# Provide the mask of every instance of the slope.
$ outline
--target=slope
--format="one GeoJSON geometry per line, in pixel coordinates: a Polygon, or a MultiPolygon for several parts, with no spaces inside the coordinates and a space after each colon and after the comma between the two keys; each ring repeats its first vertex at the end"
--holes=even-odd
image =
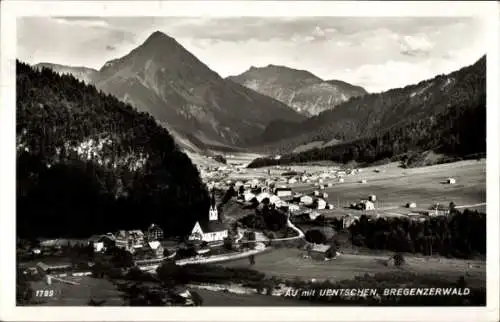
{"type": "Polygon", "coordinates": [[[446,112],[458,102],[475,105],[485,92],[486,68],[486,58],[484,57],[471,66],[465,67],[448,75],[439,75],[432,79],[423,81],[418,84],[391,90],[381,93],[352,98],[348,101],[338,106],[333,110],[324,112],[319,115],[299,123],[288,123],[282,128],[266,129],[260,137],[254,139],[254,150],[272,153],[285,153],[293,151],[297,147],[311,142],[320,141],[327,142],[335,139],[343,142],[347,142],[361,138],[371,137],[383,131],[428,117],[446,112]],[[286,134],[292,134],[287,137],[277,138],[271,134],[280,132],[286,134]]]}
{"type": "Polygon", "coordinates": [[[335,138],[342,139],[343,143],[324,148],[318,148],[296,154],[289,154],[278,160],[265,159],[255,160],[251,166],[257,166],[317,160],[328,160],[347,162],[352,160],[368,163],[384,159],[401,159],[410,164],[415,162],[415,152],[432,151],[449,156],[453,159],[474,156],[486,153],[486,57],[482,57],[477,63],[446,76],[440,76],[416,85],[375,95],[369,95],[364,98],[351,100],[331,112],[322,113],[321,118],[312,119],[300,124],[306,129],[318,129],[292,139],[286,143],[296,147],[297,142],[310,142],[335,138]]]}
{"type": "Polygon", "coordinates": [[[130,106],[119,101],[114,97],[100,93],[92,85],[86,85],[70,75],[60,75],[46,68],[39,71],[23,63],[17,62],[17,232],[20,237],[87,237],[92,234],[125,229],[141,229],[152,223],[160,225],[168,235],[187,233],[197,219],[205,215],[209,204],[208,195],[196,169],[186,155],[179,151],[169,133],[155,122],[151,116],[136,111],[130,106]]]}
{"type": "Polygon", "coordinates": [[[293,69],[283,66],[269,65],[261,68],[251,67],[248,71],[236,76],[231,76],[226,79],[228,79],[263,94],[276,99],[288,105],[300,113],[308,117],[333,108],[351,97],[361,96],[367,93],[363,88],[339,81],[325,81],[307,71],[293,69]]]}
{"type": "Polygon", "coordinates": [[[140,111],[149,113],[161,124],[173,130],[195,144],[213,148],[221,148],[239,145],[249,137],[261,132],[270,121],[280,119],[299,122],[305,118],[284,104],[248,89],[238,84],[225,80],[209,68],[183,47],[174,39],[160,32],[155,32],[141,45],[125,56],[106,63],[100,70],[96,84],[97,88],[131,104],[140,111]]]}

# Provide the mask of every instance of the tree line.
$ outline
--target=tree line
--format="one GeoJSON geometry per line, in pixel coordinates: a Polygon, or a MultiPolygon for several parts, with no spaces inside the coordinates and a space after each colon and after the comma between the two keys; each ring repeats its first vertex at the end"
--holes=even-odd
{"type": "Polygon", "coordinates": [[[209,197],[196,169],[189,158],[178,149],[169,133],[157,123],[149,114],[141,113],[110,95],[105,94],[69,75],[60,75],[46,68],[39,70],[17,61],[17,233],[21,237],[87,237],[92,234],[125,229],[142,229],[152,223],[162,226],[167,236],[188,233],[195,221],[206,215],[209,204],[209,197]]]}
{"type": "MultiPolygon", "coordinates": [[[[371,219],[363,214],[360,219],[346,229],[350,236],[350,242],[355,246],[373,249],[392,251],[402,253],[417,253],[425,255],[437,255],[460,258],[471,258],[486,254],[486,214],[467,209],[460,211],[452,208],[450,215],[432,217],[424,221],[418,221],[407,218],[383,218],[371,219]]],[[[344,230],[342,219],[319,217],[305,224],[321,225],[339,232],[344,230]]],[[[311,229],[306,236],[310,242],[329,244],[334,244],[337,237],[329,238],[321,229],[311,229]]],[[[337,241],[337,248],[341,246],[337,241]]]]}

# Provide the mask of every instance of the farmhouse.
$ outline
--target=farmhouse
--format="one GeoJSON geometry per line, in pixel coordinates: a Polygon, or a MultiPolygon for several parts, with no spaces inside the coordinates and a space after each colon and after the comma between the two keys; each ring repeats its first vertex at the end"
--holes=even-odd
{"type": "Polygon", "coordinates": [[[271,204],[276,204],[281,202],[281,200],[278,196],[274,195],[270,195],[269,200],[271,204]]]}
{"type": "Polygon", "coordinates": [[[138,249],[135,253],[136,258],[145,259],[158,258],[162,258],[164,254],[164,250],[160,242],[158,241],[152,241],[147,243],[142,247],[143,248],[138,249]]]}
{"type": "Polygon", "coordinates": [[[373,202],[369,200],[362,200],[359,205],[362,210],[374,210],[375,208],[375,206],[373,202]]]}
{"type": "Polygon", "coordinates": [[[327,204],[325,200],[321,198],[319,198],[315,200],[314,205],[316,209],[325,209],[327,204]]]}
{"type": "Polygon", "coordinates": [[[256,197],[258,202],[261,203],[265,198],[270,199],[271,195],[268,193],[263,192],[259,194],[256,197]]]}
{"type": "Polygon", "coordinates": [[[200,240],[208,242],[212,242],[221,241],[228,236],[228,231],[227,227],[223,224],[219,217],[219,216],[215,201],[215,197],[212,195],[211,207],[210,205],[208,220],[197,221],[195,224],[189,237],[189,240],[200,240]]]}
{"type": "Polygon", "coordinates": [[[415,202],[409,202],[411,203],[407,203],[407,208],[416,208],[416,206],[417,206],[415,202]]]}
{"type": "Polygon", "coordinates": [[[247,192],[243,194],[244,201],[250,201],[255,198],[257,197],[252,193],[248,192],[247,192]]]}
{"type": "Polygon", "coordinates": [[[305,195],[301,197],[300,198],[300,202],[304,204],[305,205],[312,205],[313,201],[313,198],[311,196],[305,195]]]}
{"type": "Polygon", "coordinates": [[[453,178],[448,178],[447,181],[448,184],[455,184],[456,182],[457,181],[453,178]]]}
{"type": "Polygon", "coordinates": [[[125,249],[129,250],[135,248],[141,248],[144,243],[144,233],[140,230],[133,230],[127,231],[121,230],[116,233],[115,243],[116,247],[125,249]]]}
{"type": "Polygon", "coordinates": [[[279,187],[275,189],[274,193],[279,197],[293,196],[292,195],[292,190],[289,188],[281,187],[279,187]]]}

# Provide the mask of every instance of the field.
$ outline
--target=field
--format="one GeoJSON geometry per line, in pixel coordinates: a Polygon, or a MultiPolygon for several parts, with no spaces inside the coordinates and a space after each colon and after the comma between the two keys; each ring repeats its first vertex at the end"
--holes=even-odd
{"type": "Polygon", "coordinates": [[[238,260],[221,264],[227,267],[243,267],[255,269],[271,276],[286,278],[293,278],[325,280],[336,281],[355,278],[360,275],[404,270],[423,274],[430,273],[454,282],[462,275],[467,275],[467,280],[470,285],[484,286],[486,279],[486,262],[481,261],[435,258],[430,258],[407,256],[404,268],[399,268],[392,266],[384,266],[382,262],[388,259],[388,256],[376,255],[341,255],[337,259],[329,261],[321,261],[301,258],[306,253],[298,249],[283,248],[260,254],[256,256],[254,265],[250,266],[248,260],[238,260]]]}
{"type": "MultiPolygon", "coordinates": [[[[387,211],[402,208],[407,202],[416,202],[418,209],[428,209],[432,204],[437,203],[447,205],[452,201],[459,207],[468,206],[479,211],[485,211],[486,193],[486,163],[483,159],[479,161],[465,161],[411,169],[402,169],[395,163],[377,167],[364,168],[361,173],[345,177],[344,183],[339,183],[336,179],[325,180],[325,183],[332,182],[333,186],[324,190],[328,195],[328,201],[338,208],[348,207],[352,203],[373,194],[377,196],[376,208],[387,211]],[[446,184],[445,181],[451,177],[456,179],[456,184],[446,184]],[[365,184],[360,183],[361,180],[366,180],[365,184]]],[[[300,183],[293,186],[294,191],[308,193],[318,189],[309,184],[300,183]]]]}
{"type": "MultiPolygon", "coordinates": [[[[79,283],[79,285],[71,285],[58,282],[54,282],[49,286],[43,281],[31,283],[34,290],[54,290],[56,296],[36,299],[44,301],[40,305],[47,306],[87,306],[90,299],[99,302],[107,300],[101,304],[104,306],[123,306],[125,302],[120,291],[116,287],[113,283],[105,279],[99,279],[88,277],[82,277],[80,278],[71,278],[71,280],[79,283]]],[[[312,304],[306,301],[302,301],[277,297],[272,297],[264,295],[250,294],[238,294],[206,290],[197,288],[192,290],[198,293],[203,299],[203,306],[307,306],[312,304]]]]}
{"type": "Polygon", "coordinates": [[[198,289],[193,290],[203,297],[203,305],[206,306],[304,306],[319,305],[306,301],[289,299],[282,297],[269,296],[252,294],[252,295],[229,293],[198,289]]]}
{"type": "Polygon", "coordinates": [[[124,302],[121,291],[117,290],[115,285],[107,279],[100,279],[89,277],[73,277],[65,279],[79,283],[78,285],[72,285],[60,282],[53,281],[51,285],[47,285],[44,281],[34,282],[32,284],[33,290],[54,290],[55,295],[53,297],[45,298],[36,298],[47,302],[42,305],[47,306],[87,306],[90,300],[93,299],[97,302],[107,300],[102,304],[105,306],[122,306],[124,302]]]}

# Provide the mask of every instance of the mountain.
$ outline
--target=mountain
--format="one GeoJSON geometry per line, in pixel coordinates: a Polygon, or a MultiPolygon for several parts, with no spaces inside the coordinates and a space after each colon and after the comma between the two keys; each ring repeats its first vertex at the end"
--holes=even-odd
{"type": "Polygon", "coordinates": [[[179,150],[170,134],[148,114],[138,112],[131,107],[112,96],[101,93],[93,85],[86,85],[70,75],[60,75],[47,68],[33,68],[17,61],[17,120],[16,124],[17,172],[17,221],[18,237],[87,237],[93,234],[111,232],[120,229],[142,229],[153,223],[161,226],[167,235],[185,234],[190,231],[195,221],[205,217],[209,206],[208,194],[197,170],[186,155],[179,150]]]}
{"type": "Polygon", "coordinates": [[[197,146],[221,149],[235,147],[245,142],[247,138],[261,132],[272,120],[300,121],[306,119],[281,102],[255,92],[240,85],[222,78],[189,52],[174,39],[160,32],[154,32],[145,42],[125,56],[108,62],[100,69],[95,82],[97,88],[133,105],[138,111],[150,113],[161,125],[197,146]]]}
{"type": "Polygon", "coordinates": [[[287,133],[294,133],[289,138],[271,143],[262,142],[255,150],[262,150],[271,153],[288,154],[279,161],[285,163],[291,160],[323,160],[327,159],[341,161],[355,160],[368,162],[383,158],[393,158],[411,151],[432,151],[458,157],[485,152],[486,132],[486,57],[484,56],[474,64],[447,75],[439,75],[432,79],[423,81],[417,84],[377,94],[371,94],[352,99],[340,105],[333,110],[324,112],[317,116],[297,124],[287,123],[287,133]],[[303,145],[308,145],[314,149],[297,154],[289,154],[303,145]]]}
{"type": "Polygon", "coordinates": [[[47,63],[39,63],[33,66],[37,69],[46,68],[51,69],[56,72],[60,74],[69,74],[82,81],[87,84],[92,84],[97,76],[98,71],[94,69],[85,67],[75,67],[56,64],[51,63],[47,63]]]}
{"type": "Polygon", "coordinates": [[[352,97],[364,95],[367,93],[363,88],[340,81],[325,81],[307,71],[293,69],[283,66],[269,65],[261,68],[251,67],[248,71],[236,76],[231,76],[226,79],[228,79],[260,93],[276,99],[288,105],[298,112],[306,116],[318,115],[321,112],[332,109],[336,106],[352,97]]]}

